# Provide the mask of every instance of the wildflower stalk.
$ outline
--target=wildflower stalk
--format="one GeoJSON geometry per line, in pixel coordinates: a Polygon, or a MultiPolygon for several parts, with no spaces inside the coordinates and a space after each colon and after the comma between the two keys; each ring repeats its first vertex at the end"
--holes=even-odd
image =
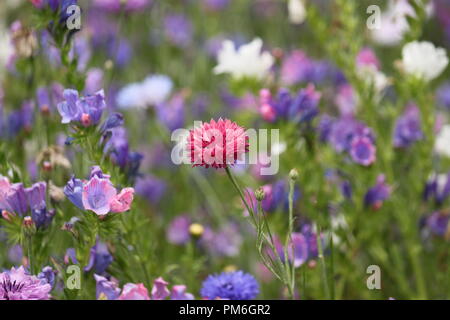
{"type": "MultiPolygon", "coordinates": [[[[258,210],[256,213],[252,206],[248,203],[240,186],[228,167],[225,170],[228,177],[237,191],[246,208],[249,213],[253,225],[256,229],[257,233],[257,241],[256,245],[261,259],[263,263],[270,272],[286,286],[290,299],[294,299],[295,277],[295,268],[290,263],[287,252],[287,245],[285,248],[284,259],[281,258],[275,246],[275,241],[261,203],[264,197],[263,190],[257,191],[258,210]],[[269,254],[264,254],[264,243],[268,246],[273,254],[275,255],[275,259],[269,254]]],[[[287,243],[288,245],[291,238],[293,223],[293,218],[289,220],[290,230],[287,236],[287,243]]],[[[291,206],[292,208],[293,201],[291,201],[291,206]]]]}
{"type": "Polygon", "coordinates": [[[28,235],[26,236],[27,240],[27,250],[28,260],[30,271],[32,274],[34,270],[33,267],[34,267],[33,262],[34,257],[33,256],[32,251],[33,247],[32,244],[33,240],[31,235],[28,235]]]}
{"type": "Polygon", "coordinates": [[[318,254],[318,259],[320,262],[322,274],[322,279],[324,287],[324,291],[327,298],[330,298],[330,292],[329,288],[328,279],[325,261],[323,251],[321,236],[321,231],[317,226],[316,224],[317,233],[316,238],[317,236],[318,254]]]}
{"type": "MultiPolygon", "coordinates": [[[[293,222],[294,224],[293,206],[295,183],[298,177],[298,172],[294,169],[292,169],[289,175],[289,193],[288,197],[289,209],[288,232],[286,236],[285,245],[285,253],[286,275],[286,279],[288,279],[288,286],[292,299],[294,295],[295,281],[295,266],[290,262],[288,253],[288,249],[292,244],[293,222]]],[[[292,246],[291,251],[292,256],[294,259],[294,251],[293,253],[294,248],[292,246]]]]}

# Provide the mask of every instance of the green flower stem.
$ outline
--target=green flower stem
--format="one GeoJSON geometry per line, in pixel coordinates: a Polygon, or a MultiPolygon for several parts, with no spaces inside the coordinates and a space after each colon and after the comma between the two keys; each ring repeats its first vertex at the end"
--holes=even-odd
{"type": "Polygon", "coordinates": [[[287,287],[289,298],[294,299],[294,280],[291,280],[291,274],[289,266],[290,264],[285,247],[285,256],[284,263],[275,247],[271,230],[264,212],[261,205],[261,201],[258,201],[258,212],[255,213],[252,207],[248,203],[240,186],[228,167],[225,170],[228,177],[237,191],[246,208],[247,209],[252,220],[253,224],[257,231],[257,244],[258,252],[265,266],[287,287]],[[275,262],[270,255],[264,255],[263,250],[263,246],[264,242],[268,245],[276,257],[275,262]],[[267,233],[266,235],[264,232],[264,228],[267,233]]]}
{"type": "Polygon", "coordinates": [[[34,274],[34,270],[33,259],[34,259],[33,252],[33,248],[32,244],[33,240],[31,235],[28,235],[26,236],[27,240],[27,247],[28,261],[31,273],[34,274]]]}
{"type": "Polygon", "coordinates": [[[317,226],[316,224],[317,234],[318,255],[318,259],[320,263],[321,267],[322,275],[322,279],[324,287],[324,291],[327,298],[329,299],[331,295],[330,294],[329,286],[328,282],[328,278],[327,274],[325,261],[323,252],[321,236],[321,231],[317,226]]]}

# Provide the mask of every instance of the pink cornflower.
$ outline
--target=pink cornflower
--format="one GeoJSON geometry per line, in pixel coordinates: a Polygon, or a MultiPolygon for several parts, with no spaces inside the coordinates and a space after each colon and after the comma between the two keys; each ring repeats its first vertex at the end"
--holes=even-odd
{"type": "Polygon", "coordinates": [[[228,119],[219,119],[218,121],[212,120],[208,123],[202,123],[202,125],[191,130],[187,142],[187,151],[190,152],[190,159],[193,166],[203,166],[208,169],[211,165],[215,169],[224,168],[235,164],[238,159],[244,154],[249,151],[248,137],[244,129],[228,119]]]}

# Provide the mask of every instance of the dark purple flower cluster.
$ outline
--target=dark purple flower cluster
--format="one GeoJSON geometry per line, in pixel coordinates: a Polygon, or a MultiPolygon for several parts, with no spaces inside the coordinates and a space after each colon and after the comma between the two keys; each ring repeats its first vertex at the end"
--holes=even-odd
{"type": "Polygon", "coordinates": [[[371,129],[351,116],[344,116],[337,119],[327,116],[323,116],[319,125],[319,134],[322,141],[329,142],[337,152],[348,152],[354,162],[366,166],[371,165],[376,159],[375,137],[371,129]]]}
{"type": "Polygon", "coordinates": [[[282,119],[292,121],[296,123],[303,123],[305,122],[309,123],[312,119],[318,115],[319,111],[318,106],[321,95],[317,90],[316,92],[314,85],[309,84],[306,88],[302,89],[294,96],[291,95],[288,89],[282,88],[279,90],[277,96],[273,99],[269,90],[265,89],[261,90],[260,95],[260,112],[263,119],[269,122],[273,122],[282,119]]]}
{"type": "MultiPolygon", "coordinates": [[[[28,188],[24,188],[22,183],[17,183],[11,184],[8,178],[0,176],[0,211],[7,211],[9,214],[18,215],[21,217],[30,216],[32,220],[38,228],[45,228],[50,224],[55,213],[53,209],[49,210],[47,209],[46,200],[46,190],[47,186],[45,182],[37,182],[28,188]]],[[[1,214],[5,216],[4,212],[1,214]]]]}

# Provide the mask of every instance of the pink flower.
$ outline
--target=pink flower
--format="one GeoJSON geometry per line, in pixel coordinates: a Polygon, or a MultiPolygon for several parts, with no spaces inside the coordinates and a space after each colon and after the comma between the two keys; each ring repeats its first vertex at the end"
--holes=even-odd
{"type": "Polygon", "coordinates": [[[110,208],[111,212],[123,212],[129,210],[134,197],[134,188],[123,188],[120,193],[113,198],[110,203],[110,208]]]}
{"type": "Polygon", "coordinates": [[[186,293],[186,286],[184,285],[175,285],[172,287],[171,296],[171,300],[194,300],[194,296],[190,293],[186,293]]]}
{"type": "Polygon", "coordinates": [[[154,279],[154,283],[151,294],[152,294],[152,300],[164,300],[170,293],[168,289],[167,288],[168,282],[164,281],[162,277],[160,277],[155,280],[154,279]]]}
{"type": "Polygon", "coordinates": [[[377,71],[380,67],[380,63],[375,53],[372,49],[368,48],[363,48],[358,54],[356,58],[357,65],[360,66],[374,66],[377,71]]]}
{"type": "Polygon", "coordinates": [[[93,176],[88,183],[83,186],[82,197],[82,202],[85,209],[94,211],[98,215],[106,215],[111,209],[110,204],[112,200],[116,197],[117,191],[108,179],[102,179],[97,176],[93,176]]]}
{"type": "Polygon", "coordinates": [[[208,169],[211,166],[216,169],[221,168],[226,168],[231,165],[234,165],[241,156],[247,152],[249,147],[248,138],[244,129],[228,119],[219,119],[218,121],[212,120],[208,123],[202,123],[202,125],[191,130],[187,143],[187,149],[190,154],[191,162],[193,166],[203,166],[208,169]]]}
{"type": "Polygon", "coordinates": [[[122,292],[118,299],[121,300],[150,300],[147,289],[145,287],[142,283],[135,284],[131,283],[128,283],[124,285],[122,292]]]}
{"type": "Polygon", "coordinates": [[[11,185],[7,177],[0,176],[0,204],[4,201],[11,187],[11,185]]]}

